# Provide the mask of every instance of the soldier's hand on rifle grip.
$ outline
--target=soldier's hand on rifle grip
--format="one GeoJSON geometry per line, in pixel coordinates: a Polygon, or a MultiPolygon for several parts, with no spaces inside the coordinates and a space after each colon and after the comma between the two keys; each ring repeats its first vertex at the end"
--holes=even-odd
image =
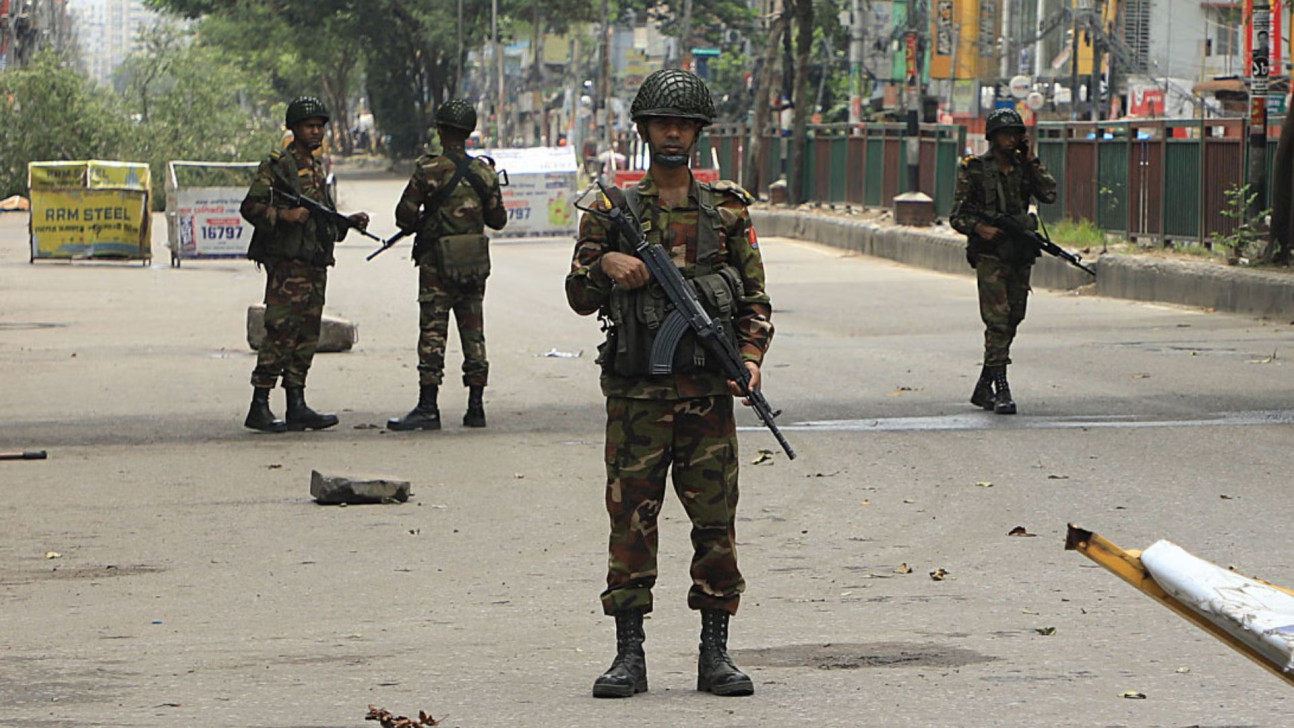
{"type": "Polygon", "coordinates": [[[363,212],[358,212],[348,216],[348,220],[357,228],[365,231],[370,220],[369,216],[363,212]]]}
{"type": "Polygon", "coordinates": [[[603,272],[615,282],[615,284],[629,290],[637,289],[647,284],[650,279],[650,273],[642,260],[632,255],[611,251],[603,254],[600,259],[600,265],[603,272]]]}
{"type": "Polygon", "coordinates": [[[986,240],[995,240],[1001,232],[1000,228],[981,222],[976,224],[975,229],[976,235],[986,240]]]}
{"type": "MultiPolygon", "coordinates": [[[[760,389],[761,379],[760,365],[751,361],[743,362],[750,373],[750,378],[749,387],[752,391],[760,389]]],[[[740,397],[745,394],[736,381],[728,380],[727,385],[731,395],[740,397]]],[[[743,397],[742,402],[743,405],[750,406],[749,400],[743,397]]]]}
{"type": "Polygon", "coordinates": [[[299,224],[304,223],[309,217],[309,211],[303,207],[296,207],[279,211],[279,218],[288,222],[299,224]]]}

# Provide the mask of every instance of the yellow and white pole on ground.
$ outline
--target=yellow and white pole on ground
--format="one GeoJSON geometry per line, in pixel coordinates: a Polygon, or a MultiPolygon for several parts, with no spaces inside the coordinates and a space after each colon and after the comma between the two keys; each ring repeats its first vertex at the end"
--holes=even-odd
{"type": "MultiPolygon", "coordinates": [[[[1066,550],[1076,550],[1118,576],[1145,594],[1280,678],[1288,684],[1294,685],[1294,675],[1286,672],[1255,649],[1204,617],[1164,590],[1155,580],[1141,561],[1141,550],[1124,550],[1102,537],[1075,524],[1069,524],[1065,546],[1066,550]]],[[[1294,591],[1265,582],[1261,582],[1275,589],[1293,595],[1294,591]]]]}

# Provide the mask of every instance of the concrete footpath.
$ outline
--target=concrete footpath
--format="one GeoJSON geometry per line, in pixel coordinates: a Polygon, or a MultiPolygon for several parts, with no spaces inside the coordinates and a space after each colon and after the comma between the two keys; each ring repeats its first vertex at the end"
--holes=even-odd
{"type": "MultiPolygon", "coordinates": [[[[1094,292],[1098,296],[1193,306],[1220,311],[1275,317],[1294,317],[1294,276],[1279,272],[1226,267],[1209,263],[1172,260],[1151,256],[1109,254],[1083,261],[1097,271],[1094,292]]],[[[846,219],[821,213],[756,209],[751,212],[761,237],[784,237],[820,243],[939,272],[973,275],[965,259],[965,237],[943,224],[929,229],[846,219]]],[[[1059,259],[1044,255],[1037,263],[1032,280],[1034,287],[1071,290],[1093,283],[1091,277],[1059,259]]]]}

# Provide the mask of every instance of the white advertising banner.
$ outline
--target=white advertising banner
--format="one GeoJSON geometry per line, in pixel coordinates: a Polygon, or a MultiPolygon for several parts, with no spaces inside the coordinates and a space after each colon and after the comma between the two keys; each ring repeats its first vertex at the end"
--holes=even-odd
{"type": "Polygon", "coordinates": [[[245,255],[253,233],[252,226],[243,219],[239,209],[246,192],[246,188],[220,187],[193,187],[174,190],[176,230],[176,250],[181,258],[245,255]]]}
{"type": "Polygon", "coordinates": [[[496,161],[496,169],[507,171],[508,184],[502,187],[503,202],[508,214],[508,222],[503,231],[487,231],[496,236],[545,235],[567,235],[576,232],[577,216],[573,206],[578,190],[577,164],[573,150],[568,147],[534,147],[527,148],[491,150],[485,153],[496,161]]]}

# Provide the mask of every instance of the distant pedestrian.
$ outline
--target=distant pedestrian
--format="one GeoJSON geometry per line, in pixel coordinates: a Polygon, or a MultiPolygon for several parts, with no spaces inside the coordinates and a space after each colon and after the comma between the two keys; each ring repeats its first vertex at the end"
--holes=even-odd
{"type": "MultiPolygon", "coordinates": [[[[290,145],[262,161],[241,207],[241,215],[255,227],[247,256],[265,269],[267,279],[264,299],[266,336],[259,348],[257,362],[252,374],[253,400],[244,423],[247,428],[271,432],[328,428],[339,423],[335,415],[317,413],[306,404],[304,393],[307,375],[317,348],[325,297],[328,267],[334,264],[333,245],[344,238],[348,230],[319,215],[313,215],[304,207],[290,207],[276,199],[275,192],[308,197],[335,211],[322,163],[314,154],[322,145],[329,116],[324,104],[314,97],[299,97],[288,105],[285,122],[294,137],[290,145]],[[286,391],[286,421],[276,418],[269,406],[269,395],[280,379],[286,391]]],[[[370,217],[360,212],[347,216],[356,227],[366,228],[370,217]]]]}
{"type": "Polygon", "coordinates": [[[444,153],[421,156],[394,212],[400,229],[417,231],[412,254],[419,270],[420,331],[418,345],[419,398],[415,407],[403,417],[389,419],[387,425],[392,430],[439,430],[438,389],[443,380],[449,317],[453,312],[463,352],[463,384],[470,390],[463,426],[486,427],[483,398],[489,372],[484,336],[483,303],[490,264],[486,226],[499,231],[508,222],[497,174],[488,158],[467,156],[466,144],[478,121],[474,108],[462,99],[450,99],[436,111],[437,132],[444,153]]]}
{"type": "Polygon", "coordinates": [[[988,116],[985,133],[990,148],[982,155],[965,157],[958,168],[950,224],[968,237],[967,260],[977,271],[980,313],[985,326],[984,362],[971,398],[973,404],[1000,414],[1015,414],[1017,410],[1006,376],[1010,348],[1018,327],[1025,317],[1032,266],[1041,250],[1012,239],[992,222],[999,215],[1009,216],[1027,230],[1037,229],[1037,221],[1029,209],[1031,198],[1046,204],[1057,200],[1056,181],[1031,150],[1023,121],[1015,109],[998,109],[988,116]]]}

